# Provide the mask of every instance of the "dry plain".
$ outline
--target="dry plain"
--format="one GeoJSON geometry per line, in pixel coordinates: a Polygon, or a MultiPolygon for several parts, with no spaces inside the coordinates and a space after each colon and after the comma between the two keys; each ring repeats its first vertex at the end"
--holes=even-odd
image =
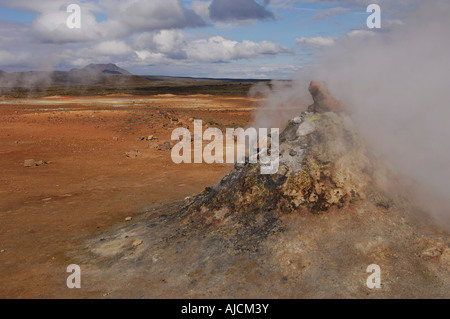
{"type": "Polygon", "coordinates": [[[222,129],[229,127],[246,127],[259,100],[250,98],[203,95],[178,96],[172,95],[135,96],[123,94],[103,96],[81,97],[52,97],[15,99],[1,98],[0,103],[0,164],[1,168],[0,186],[0,298],[13,298],[99,297],[99,295],[84,295],[82,291],[69,291],[66,286],[66,267],[71,263],[66,253],[88,236],[106,229],[131,217],[195,194],[216,183],[233,168],[228,165],[210,164],[177,165],[172,162],[169,151],[160,150],[159,146],[170,141],[171,132],[177,127],[188,127],[193,130],[192,119],[202,119],[204,124],[222,129]],[[25,167],[25,160],[33,160],[39,166],[25,167]]]}

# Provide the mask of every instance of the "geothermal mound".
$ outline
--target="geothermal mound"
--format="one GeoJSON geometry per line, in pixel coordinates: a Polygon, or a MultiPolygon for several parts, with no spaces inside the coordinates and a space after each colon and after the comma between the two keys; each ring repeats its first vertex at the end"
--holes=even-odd
{"type": "Polygon", "coordinates": [[[217,185],[182,203],[148,212],[132,225],[120,226],[91,240],[72,255],[78,264],[84,265],[84,289],[107,292],[109,297],[184,298],[357,298],[450,297],[450,238],[448,233],[432,225],[407,199],[392,191],[388,193],[380,186],[394,183],[394,179],[381,160],[374,155],[366,145],[342,104],[331,97],[321,84],[313,82],[309,88],[315,102],[308,110],[290,121],[280,136],[280,167],[277,174],[261,176],[259,164],[240,164],[217,185]],[[379,265],[381,270],[381,288],[371,289],[367,287],[367,267],[373,264],[379,265]]]}

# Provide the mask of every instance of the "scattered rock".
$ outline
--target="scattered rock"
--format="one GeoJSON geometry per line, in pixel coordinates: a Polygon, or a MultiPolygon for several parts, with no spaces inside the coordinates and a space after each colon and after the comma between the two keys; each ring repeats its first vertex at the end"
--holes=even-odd
{"type": "Polygon", "coordinates": [[[129,217],[125,218],[125,221],[131,221],[132,219],[132,217],[129,217]]]}
{"type": "Polygon", "coordinates": [[[36,161],[33,159],[29,159],[24,161],[24,167],[34,167],[44,165],[49,163],[43,160],[37,161],[36,161]]]}
{"type": "Polygon", "coordinates": [[[125,154],[127,158],[136,158],[140,156],[141,154],[139,150],[135,150],[127,152],[125,154]]]}
{"type": "Polygon", "coordinates": [[[143,241],[144,240],[137,240],[133,242],[132,246],[135,248],[141,245],[142,245],[143,241]]]}
{"type": "Polygon", "coordinates": [[[431,248],[426,250],[422,252],[421,253],[421,257],[426,260],[428,260],[440,257],[442,255],[442,251],[440,249],[436,248],[431,248]]]}
{"type": "Polygon", "coordinates": [[[116,141],[116,143],[119,139],[117,137],[113,137],[113,141],[116,141]]]}
{"type": "Polygon", "coordinates": [[[24,167],[31,167],[38,166],[35,163],[34,159],[27,159],[29,160],[25,160],[24,163],[24,167]]]}
{"type": "Polygon", "coordinates": [[[303,120],[301,117],[294,117],[296,118],[292,119],[292,122],[296,124],[301,124],[303,120]]]}
{"type": "Polygon", "coordinates": [[[154,137],[155,136],[151,135],[147,137],[147,140],[150,141],[154,139],[154,137]]]}
{"type": "Polygon", "coordinates": [[[169,151],[173,148],[172,147],[170,142],[166,142],[163,144],[158,145],[158,150],[163,151],[169,151]]]}

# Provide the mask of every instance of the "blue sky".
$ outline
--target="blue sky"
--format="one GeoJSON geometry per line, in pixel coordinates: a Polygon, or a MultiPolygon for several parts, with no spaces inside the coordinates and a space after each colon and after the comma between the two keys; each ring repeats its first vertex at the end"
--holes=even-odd
{"type": "MultiPolygon", "coordinates": [[[[7,71],[16,71],[44,69],[57,69],[64,70],[81,67],[90,63],[114,63],[136,74],[152,74],[203,77],[260,78],[288,79],[297,71],[312,61],[321,51],[335,44],[353,32],[369,32],[365,21],[369,15],[366,11],[367,4],[374,1],[356,0],[333,1],[315,0],[300,1],[292,0],[259,1],[255,0],[150,0],[128,0],[68,1],[52,0],[34,1],[20,0],[12,1],[0,0],[0,69],[7,71]],[[66,20],[69,15],[66,11],[68,3],[78,4],[81,9],[81,29],[67,29],[66,20]]],[[[392,5],[393,1],[379,1],[383,11],[383,18],[392,22],[400,18],[402,10],[409,7],[411,1],[403,0],[404,6],[392,5]]]]}

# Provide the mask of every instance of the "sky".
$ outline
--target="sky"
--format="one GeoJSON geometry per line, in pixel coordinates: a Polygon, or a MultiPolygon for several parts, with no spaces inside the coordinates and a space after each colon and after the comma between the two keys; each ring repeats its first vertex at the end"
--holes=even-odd
{"type": "Polygon", "coordinates": [[[63,0],[0,0],[0,69],[7,72],[35,70],[66,70],[83,67],[91,63],[113,63],[135,74],[227,78],[290,79],[294,74],[315,61],[322,51],[349,37],[366,37],[369,42],[371,32],[389,32],[391,26],[401,24],[403,16],[415,6],[415,0],[308,0],[304,1],[290,0],[100,0],[91,1],[63,0]],[[370,3],[378,3],[382,11],[382,29],[370,30],[365,23],[370,14],[365,11],[370,3]],[[78,4],[81,10],[81,28],[70,28],[66,25],[69,14],[66,8],[71,4],[78,4]]]}

